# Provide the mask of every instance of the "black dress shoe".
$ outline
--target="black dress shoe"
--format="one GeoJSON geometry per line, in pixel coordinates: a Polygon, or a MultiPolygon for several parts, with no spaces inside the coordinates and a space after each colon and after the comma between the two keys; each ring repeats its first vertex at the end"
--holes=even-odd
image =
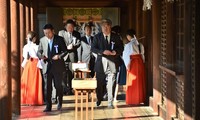
{"type": "Polygon", "coordinates": [[[47,109],[47,107],[44,111],[43,109],[43,112],[51,112],[51,109],[47,109]]]}
{"type": "Polygon", "coordinates": [[[101,102],[102,101],[97,101],[96,104],[96,106],[100,106],[101,102]]]}
{"type": "Polygon", "coordinates": [[[62,110],[62,105],[58,104],[57,106],[57,110],[60,110],[58,111],[62,110]]]}

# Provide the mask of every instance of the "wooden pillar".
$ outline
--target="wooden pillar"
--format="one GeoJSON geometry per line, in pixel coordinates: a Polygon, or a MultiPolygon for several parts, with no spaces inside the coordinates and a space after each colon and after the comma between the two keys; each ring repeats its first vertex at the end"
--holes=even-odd
{"type": "Polygon", "coordinates": [[[10,6],[11,20],[11,54],[11,68],[12,92],[12,112],[15,114],[19,115],[20,113],[20,73],[20,49],[19,42],[20,44],[19,35],[19,13],[18,0],[10,0],[11,8],[10,6]]]}
{"type": "Polygon", "coordinates": [[[200,27],[200,18],[199,13],[200,9],[199,5],[200,7],[200,1],[198,0],[192,0],[194,1],[195,9],[195,99],[194,103],[195,101],[194,109],[195,107],[194,115],[194,119],[196,119],[196,120],[200,118],[200,103],[199,105],[200,97],[200,73],[199,75],[200,71],[200,52],[199,47],[200,43],[199,38],[200,40],[200,35],[199,33],[200,29],[199,25],[200,27]]]}
{"type": "Polygon", "coordinates": [[[24,2],[25,4],[24,0],[18,0],[20,1],[19,4],[20,16],[19,14],[20,18],[20,21],[19,19],[20,23],[20,55],[21,53],[20,58],[20,62],[22,62],[22,50],[24,45],[26,41],[25,40],[25,35],[26,35],[25,31],[26,29],[25,28],[26,24],[24,24],[26,20],[25,17],[25,11],[24,2]]]}
{"type": "Polygon", "coordinates": [[[30,17],[31,19],[30,10],[30,0],[25,0],[25,11],[26,25],[26,30],[25,34],[29,33],[27,32],[31,30],[31,21],[30,17]]]}
{"type": "MultiPolygon", "coordinates": [[[[33,10],[33,19],[32,17],[33,21],[33,31],[38,31],[38,21],[37,17],[38,9],[38,3],[37,5],[38,1],[39,0],[30,0],[33,2],[31,2],[33,10]]],[[[39,37],[39,32],[38,35],[39,37]]]]}
{"type": "Polygon", "coordinates": [[[10,21],[9,11],[10,1],[6,0],[0,0],[0,38],[0,46],[1,44],[0,51],[0,120],[11,120],[12,117],[11,112],[11,86],[10,67],[10,61],[11,63],[10,56],[11,55],[10,52],[11,47],[10,44],[10,27],[9,29],[10,25],[9,23],[10,21]]]}
{"type": "Polygon", "coordinates": [[[33,14],[34,16],[33,11],[33,7],[34,6],[30,5],[30,30],[33,31],[34,24],[33,23],[33,14]]]}
{"type": "Polygon", "coordinates": [[[129,18],[128,16],[129,22],[129,28],[131,28],[135,29],[136,25],[135,23],[136,23],[135,19],[136,21],[136,9],[135,11],[136,6],[135,8],[136,5],[134,0],[129,0],[128,5],[128,14],[129,18]]]}
{"type": "Polygon", "coordinates": [[[135,17],[136,15],[135,22],[135,26],[136,36],[138,32],[138,30],[139,24],[138,26],[139,20],[139,14],[138,16],[139,12],[139,0],[135,0],[136,3],[134,4],[136,4],[135,9],[135,17]]]}
{"type": "Polygon", "coordinates": [[[195,25],[195,9],[193,5],[195,4],[194,1],[195,0],[185,0],[185,8],[184,8],[186,12],[185,11],[184,20],[185,24],[183,30],[185,32],[185,36],[184,45],[185,43],[184,54],[185,54],[183,60],[184,58],[184,67],[186,68],[184,71],[185,78],[184,79],[184,119],[187,120],[193,120],[193,118],[192,118],[194,113],[193,108],[194,110],[194,84],[194,79],[195,72],[194,74],[195,62],[194,57],[193,55],[195,54],[194,47],[195,39],[194,41],[195,35],[195,29],[193,28],[197,27],[195,25]],[[189,23],[191,24],[188,24],[189,23]]]}
{"type": "MultiPolygon", "coordinates": [[[[174,3],[167,3],[167,22],[166,26],[167,30],[167,41],[166,39],[167,48],[166,52],[167,64],[171,64],[175,63],[175,56],[174,52],[177,50],[172,46],[174,46],[176,38],[176,23],[175,25],[176,18],[174,10],[174,3]]],[[[167,88],[166,95],[167,99],[166,104],[166,111],[167,115],[166,119],[169,120],[171,120],[171,117],[176,115],[176,113],[175,92],[176,89],[175,88],[176,78],[175,78],[169,74],[167,74],[166,82],[167,88]]]]}
{"type": "Polygon", "coordinates": [[[136,14],[135,12],[136,20],[135,24],[136,36],[138,37],[142,37],[143,36],[142,33],[142,20],[143,22],[142,13],[142,3],[144,3],[140,0],[136,0],[136,14]]]}
{"type": "Polygon", "coordinates": [[[153,56],[152,55],[153,72],[153,97],[150,98],[150,105],[154,110],[154,111],[158,113],[158,105],[161,104],[161,88],[160,71],[159,65],[160,61],[160,49],[161,27],[161,1],[155,0],[153,0],[152,11],[152,42],[153,40],[152,46],[153,44],[152,48],[153,56]]]}
{"type": "Polygon", "coordinates": [[[143,39],[140,39],[139,42],[140,42],[144,45],[145,53],[145,70],[146,80],[145,78],[146,82],[146,103],[147,105],[149,101],[148,100],[149,96],[152,96],[153,94],[153,74],[152,61],[153,57],[152,59],[153,54],[152,50],[153,45],[152,36],[152,20],[151,22],[152,15],[151,17],[152,12],[151,10],[147,10],[142,12],[142,20],[140,24],[142,24],[143,28],[142,26],[142,32],[141,36],[138,37],[143,37],[143,39]]]}
{"type": "Polygon", "coordinates": [[[38,4],[38,0],[30,0],[30,10],[31,18],[30,16],[31,24],[31,29],[29,30],[36,31],[34,32],[38,31],[38,27],[37,18],[38,7],[36,6],[38,6],[37,2],[38,4]]]}

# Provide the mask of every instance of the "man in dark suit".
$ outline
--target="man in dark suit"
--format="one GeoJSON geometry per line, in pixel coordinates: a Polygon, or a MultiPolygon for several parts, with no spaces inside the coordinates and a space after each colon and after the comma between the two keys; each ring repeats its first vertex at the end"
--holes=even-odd
{"type": "Polygon", "coordinates": [[[88,67],[91,71],[90,73],[90,77],[93,78],[94,76],[94,68],[95,58],[91,51],[91,45],[93,41],[93,36],[91,36],[91,34],[92,30],[90,25],[88,24],[86,24],[84,28],[85,34],[85,36],[81,37],[81,44],[79,48],[78,49],[78,62],[82,62],[87,63],[88,67]]]}
{"type": "Polygon", "coordinates": [[[93,45],[92,43],[91,51],[97,55],[97,59],[95,65],[95,69],[97,80],[97,98],[98,100],[96,104],[97,104],[98,107],[100,105],[102,100],[103,100],[103,94],[105,83],[107,84],[108,100],[108,108],[114,108],[113,105],[113,86],[115,82],[116,76],[117,71],[120,64],[120,60],[119,57],[123,51],[123,44],[119,36],[111,32],[111,28],[112,24],[111,20],[107,19],[103,19],[101,24],[102,30],[102,32],[94,36],[93,45]]]}
{"type": "Polygon", "coordinates": [[[68,50],[69,50],[69,54],[64,58],[66,67],[65,78],[63,82],[64,82],[64,93],[67,94],[71,94],[69,95],[73,94],[72,91],[71,82],[73,78],[74,74],[73,76],[72,63],[77,62],[78,62],[78,59],[77,50],[80,45],[80,33],[74,30],[75,24],[75,22],[71,19],[70,19],[66,21],[65,25],[65,29],[60,31],[59,31],[58,35],[63,37],[68,50]]]}
{"type": "Polygon", "coordinates": [[[46,24],[43,28],[43,29],[45,36],[40,39],[40,41],[37,54],[39,58],[43,60],[45,64],[44,63],[43,70],[43,74],[47,74],[45,76],[47,81],[46,88],[47,88],[46,95],[47,93],[46,100],[46,109],[42,112],[47,112],[51,111],[52,107],[52,103],[51,99],[52,93],[52,80],[54,80],[56,91],[58,98],[57,110],[61,110],[62,106],[63,97],[63,93],[62,91],[63,89],[62,84],[63,74],[65,70],[64,61],[63,59],[62,59],[65,54],[64,54],[67,50],[65,43],[62,37],[59,36],[54,34],[54,29],[52,25],[50,24],[46,24]]]}

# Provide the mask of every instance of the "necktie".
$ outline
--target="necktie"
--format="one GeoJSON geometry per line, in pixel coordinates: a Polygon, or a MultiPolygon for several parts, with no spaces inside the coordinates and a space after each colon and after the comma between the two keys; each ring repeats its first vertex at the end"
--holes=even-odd
{"type": "Polygon", "coordinates": [[[108,36],[104,36],[107,38],[105,38],[107,43],[107,49],[110,50],[111,50],[111,48],[108,38],[108,36]]]}
{"type": "Polygon", "coordinates": [[[109,36],[105,36],[105,37],[107,44],[109,44],[108,37],[109,36]]]}
{"type": "Polygon", "coordinates": [[[69,37],[71,44],[73,42],[72,39],[72,33],[69,33],[69,37]]]}
{"type": "Polygon", "coordinates": [[[51,59],[52,51],[52,44],[53,40],[50,40],[48,44],[48,58],[51,59]]]}

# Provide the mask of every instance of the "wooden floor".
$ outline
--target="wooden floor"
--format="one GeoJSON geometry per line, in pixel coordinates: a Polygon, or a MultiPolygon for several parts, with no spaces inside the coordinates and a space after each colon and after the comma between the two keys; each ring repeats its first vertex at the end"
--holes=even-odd
{"type": "MultiPolygon", "coordinates": [[[[124,99],[124,97],[121,97],[122,99],[118,101],[120,102],[114,103],[115,109],[108,109],[107,106],[107,101],[103,101],[100,107],[96,107],[95,103],[91,103],[90,101],[90,105],[93,104],[94,104],[95,108],[94,109],[94,119],[97,120],[127,120],[125,119],[132,120],[162,120],[157,114],[153,112],[153,111],[150,107],[146,106],[134,106],[126,105],[124,99]]],[[[56,108],[56,104],[53,105],[52,112],[50,112],[46,113],[42,112],[44,110],[45,106],[22,106],[21,109],[21,115],[19,116],[14,116],[13,114],[13,120],[74,120],[75,118],[75,112],[74,96],[64,96],[63,106],[62,111],[57,111],[56,108]]],[[[78,120],[80,120],[80,111],[78,114],[78,120]]],[[[91,115],[89,112],[89,119],[91,115]]]]}

